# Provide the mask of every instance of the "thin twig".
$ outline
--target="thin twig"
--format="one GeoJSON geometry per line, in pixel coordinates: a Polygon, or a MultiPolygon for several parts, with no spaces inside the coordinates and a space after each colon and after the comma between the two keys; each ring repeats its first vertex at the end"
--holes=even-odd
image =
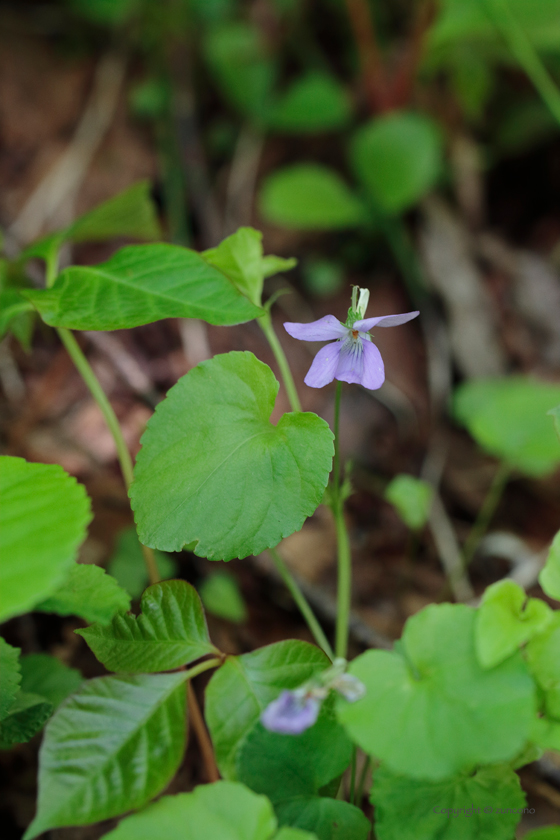
{"type": "Polygon", "coordinates": [[[371,110],[375,112],[385,110],[387,105],[385,101],[387,82],[385,69],[377,41],[373,20],[366,0],[346,0],[346,5],[359,56],[362,81],[367,95],[371,110]]]}
{"type": "Polygon", "coordinates": [[[249,225],[251,221],[253,201],[260,161],[264,144],[264,135],[253,127],[252,123],[246,123],[240,131],[230,169],[227,190],[225,215],[223,235],[226,236],[234,232],[238,227],[249,225]]]}
{"type": "Polygon", "coordinates": [[[209,782],[215,782],[219,780],[220,776],[216,762],[213,748],[194,690],[190,681],[188,683],[188,699],[189,717],[191,722],[197,739],[209,782]]]}

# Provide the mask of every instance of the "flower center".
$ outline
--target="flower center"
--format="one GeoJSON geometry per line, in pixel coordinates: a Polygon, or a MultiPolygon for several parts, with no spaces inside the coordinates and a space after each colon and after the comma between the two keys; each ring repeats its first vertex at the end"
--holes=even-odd
{"type": "Polygon", "coordinates": [[[352,330],[352,337],[355,339],[357,339],[359,334],[359,331],[357,330],[352,330]]]}

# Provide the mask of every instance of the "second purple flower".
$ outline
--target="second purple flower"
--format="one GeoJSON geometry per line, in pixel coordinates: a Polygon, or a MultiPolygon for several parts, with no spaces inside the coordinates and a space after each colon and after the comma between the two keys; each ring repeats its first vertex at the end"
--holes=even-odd
{"type": "Polygon", "coordinates": [[[380,353],[368,332],[374,327],[391,327],[403,324],[418,316],[419,311],[393,315],[364,318],[369,298],[369,290],[361,289],[357,300],[358,289],[354,286],[352,298],[352,306],[349,311],[347,321],[343,325],[334,315],[328,315],[316,321],[305,324],[289,322],[284,323],[284,327],[291,336],[299,340],[314,341],[332,341],[318,352],[304,380],[309,387],[320,388],[336,379],[350,383],[355,383],[372,390],[379,389],[385,380],[384,364],[380,353]]]}

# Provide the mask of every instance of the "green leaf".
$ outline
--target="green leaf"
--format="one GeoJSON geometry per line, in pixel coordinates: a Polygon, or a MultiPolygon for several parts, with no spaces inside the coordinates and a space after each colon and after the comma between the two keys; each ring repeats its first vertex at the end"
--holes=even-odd
{"type": "Polygon", "coordinates": [[[19,691],[6,716],[0,724],[0,749],[6,749],[15,744],[26,742],[41,729],[53,710],[52,704],[43,697],[30,693],[19,691]]]}
{"type": "Polygon", "coordinates": [[[275,804],[297,796],[318,794],[322,788],[345,771],[352,757],[352,744],[344,730],[333,717],[332,703],[323,703],[319,718],[314,725],[299,735],[287,735],[270,732],[258,721],[245,738],[237,756],[237,778],[256,792],[266,795],[275,804]]]}
{"type": "MultiPolygon", "coordinates": [[[[115,578],[120,586],[127,591],[132,598],[138,599],[148,585],[149,579],[140,543],[135,528],[131,527],[125,530],[119,535],[115,551],[108,564],[107,570],[111,576],[115,578]]],[[[167,554],[156,551],[154,553],[157,566],[161,581],[174,577],[177,573],[177,562],[167,554]]]]}
{"type": "Polygon", "coordinates": [[[131,18],[137,10],[140,4],[140,0],[70,0],[70,4],[73,9],[87,20],[99,25],[114,26],[118,26],[131,18]]]}
{"type": "Polygon", "coordinates": [[[37,694],[49,701],[55,709],[63,700],[79,688],[83,681],[82,674],[78,670],[69,667],[54,656],[39,653],[23,656],[21,660],[22,681],[21,686],[23,691],[37,694]]]}
{"type": "Polygon", "coordinates": [[[224,777],[232,779],[236,777],[236,754],[244,739],[256,723],[265,707],[277,697],[283,689],[294,689],[328,667],[330,661],[321,650],[310,644],[293,639],[269,645],[238,657],[228,657],[222,667],[214,673],[206,689],[205,715],[212,739],[219,768],[224,777]]]}
{"type": "Polygon", "coordinates": [[[262,238],[261,232],[249,227],[242,227],[224,240],[215,248],[202,252],[202,256],[209,264],[223,272],[244,295],[256,306],[261,307],[261,302],[264,278],[273,274],[293,268],[297,261],[293,259],[284,259],[275,256],[263,257],[262,238]]]}
{"type": "Polygon", "coordinates": [[[288,825],[311,831],[321,840],[366,840],[371,829],[371,824],[360,809],[346,802],[327,797],[311,796],[302,796],[293,798],[276,806],[276,812],[281,825],[288,825]]]}
{"type": "Polygon", "coordinates": [[[197,252],[175,245],[160,243],[156,244],[127,246],[121,249],[107,262],[94,266],[72,266],[61,272],[51,289],[37,290],[26,290],[25,295],[35,306],[48,325],[85,330],[108,330],[129,328],[171,317],[199,318],[213,324],[228,325],[244,322],[260,316],[261,311],[246,299],[222,273],[211,266],[197,252]]]}
{"type": "Polygon", "coordinates": [[[546,595],[556,600],[560,600],[560,532],[558,532],[554,538],[550,548],[545,566],[541,571],[538,579],[541,586],[546,595]]]}
{"type": "Polygon", "coordinates": [[[73,242],[92,241],[101,241],[121,237],[127,237],[150,241],[160,239],[162,235],[151,194],[151,186],[149,181],[140,181],[80,217],[64,231],[64,238],[73,242]]]}
{"type": "Polygon", "coordinates": [[[91,514],[89,500],[83,488],[59,466],[29,463],[20,458],[0,456],[0,495],[2,499],[0,537],[0,622],[30,610],[41,600],[50,595],[64,579],[75,558],[79,546],[85,537],[91,514]]]}
{"type": "Polygon", "coordinates": [[[284,826],[274,836],[274,840],[318,840],[317,835],[295,828],[284,826]]]}
{"type": "Polygon", "coordinates": [[[29,322],[29,316],[33,309],[32,304],[27,300],[15,289],[8,288],[6,289],[0,289],[0,339],[4,337],[8,331],[12,331],[21,342],[21,338],[18,332],[21,332],[21,327],[29,322]]]}
{"type": "Polygon", "coordinates": [[[560,444],[546,415],[548,410],[560,401],[560,387],[551,384],[522,377],[471,380],[462,384],[455,392],[453,406],[454,418],[466,427],[481,448],[527,474],[533,476],[542,476],[556,468],[560,462],[560,444]]]}
{"type": "Polygon", "coordinates": [[[555,750],[560,752],[560,723],[545,717],[535,717],[531,732],[531,741],[535,744],[542,750],[555,750]]]}
{"type": "Polygon", "coordinates": [[[560,826],[551,826],[553,825],[541,828],[530,831],[523,835],[523,840],[560,840],[560,826]]]}
{"type": "Polygon", "coordinates": [[[377,117],[358,130],[353,137],[350,149],[350,159],[356,175],[363,183],[380,209],[390,214],[398,214],[411,207],[435,184],[442,167],[442,147],[440,133],[436,124],[426,115],[408,112],[393,113],[377,117]]]}
{"type": "Polygon", "coordinates": [[[250,352],[229,352],[202,363],[181,378],[157,407],[142,438],[130,494],[140,540],[146,545],[173,552],[198,539],[194,554],[214,560],[227,560],[259,553],[302,527],[304,520],[313,513],[321,501],[331,467],[333,436],[326,422],[313,413],[285,413],[275,427],[269,421],[279,386],[271,370],[250,352]]]}
{"type": "Polygon", "coordinates": [[[310,133],[330,130],[345,127],[351,115],[351,106],[349,98],[343,87],[331,76],[323,72],[311,71],[305,75],[297,79],[276,103],[267,119],[271,128],[288,133],[310,133]]]}
{"type": "Polygon", "coordinates": [[[260,212],[265,220],[285,228],[305,230],[331,230],[357,227],[367,219],[367,212],[360,200],[349,188],[336,171],[321,165],[312,163],[300,163],[276,171],[265,180],[260,193],[259,202],[260,212]]]}
{"type": "Polygon", "coordinates": [[[515,827],[520,820],[526,803],[517,774],[507,765],[480,768],[475,774],[466,774],[434,783],[421,781],[394,774],[382,766],[375,774],[371,798],[375,808],[375,835],[378,840],[434,840],[511,840],[515,833],[515,827]]]}
{"type": "Polygon", "coordinates": [[[20,688],[21,677],[20,654],[20,649],[11,646],[4,639],[0,637],[0,672],[1,676],[0,685],[0,722],[5,718],[20,688]]]}
{"type": "Polygon", "coordinates": [[[552,620],[553,612],[544,601],[534,598],[527,599],[526,593],[518,584],[511,580],[502,580],[487,588],[478,611],[475,626],[475,641],[478,660],[484,668],[491,668],[503,661],[532,637],[542,632],[552,620]]]}
{"type": "Polygon", "coordinates": [[[201,840],[206,837],[218,840],[270,840],[275,834],[277,823],[271,805],[265,797],[257,795],[241,784],[225,781],[219,781],[213,784],[198,786],[193,792],[164,797],[141,812],[124,818],[115,829],[104,836],[104,840],[153,840],[158,837],[164,837],[168,840],[201,840]]]}
{"type": "Polygon", "coordinates": [[[71,568],[65,579],[50,597],[36,605],[35,609],[42,612],[53,613],[64,616],[69,615],[77,615],[90,622],[96,621],[106,623],[120,610],[126,610],[130,608],[130,597],[126,591],[119,586],[116,580],[99,567],[94,565],[74,564],[71,568]]]}
{"type": "Polygon", "coordinates": [[[385,762],[390,770],[416,778],[436,781],[470,769],[478,764],[510,761],[522,749],[527,739],[534,709],[534,685],[520,654],[515,654],[492,670],[483,670],[476,657],[474,639],[475,611],[466,605],[431,605],[408,620],[397,652],[369,651],[355,659],[348,670],[366,685],[366,697],[352,704],[340,699],[338,706],[338,717],[361,748],[385,762]]]}
{"type": "Polygon", "coordinates": [[[117,614],[108,627],[97,624],[76,632],[84,638],[96,656],[108,670],[135,673],[158,672],[178,668],[208,654],[216,654],[216,648],[211,644],[201,603],[195,588],[183,580],[173,580],[152,585],[144,592],[140,603],[141,613],[138,617],[128,614],[117,614]]]}
{"type": "Polygon", "coordinates": [[[546,713],[552,717],[560,721],[560,613],[555,611],[552,620],[544,632],[529,641],[526,650],[527,660],[531,671],[544,694],[544,702],[546,713]]]}
{"type": "Polygon", "coordinates": [[[51,828],[91,824],[141,807],[163,790],[175,773],[182,759],[185,745],[186,694],[184,673],[114,677],[103,677],[84,682],[80,689],[62,704],[46,727],[39,763],[39,793],[37,814],[24,836],[28,840],[51,828]]]}
{"type": "Polygon", "coordinates": [[[214,573],[205,578],[199,587],[200,598],[207,612],[220,618],[236,623],[243,623],[247,618],[247,610],[236,579],[226,573],[214,573]]]}
{"type": "Polygon", "coordinates": [[[425,525],[428,519],[433,497],[433,490],[430,484],[411,475],[405,474],[399,474],[392,479],[385,491],[384,496],[397,510],[404,523],[412,530],[419,530],[425,525]]]}

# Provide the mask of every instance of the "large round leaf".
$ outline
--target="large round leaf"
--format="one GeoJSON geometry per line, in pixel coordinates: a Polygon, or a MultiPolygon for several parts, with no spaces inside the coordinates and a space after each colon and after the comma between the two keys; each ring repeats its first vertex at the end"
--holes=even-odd
{"type": "Polygon", "coordinates": [[[461,385],[455,393],[453,407],[456,419],[464,425],[482,448],[525,473],[536,476],[544,475],[556,468],[560,462],[560,445],[552,422],[546,414],[560,402],[560,386],[521,377],[510,377],[469,381],[461,385]]]}
{"type": "Polygon", "coordinates": [[[85,537],[87,525],[91,518],[89,500],[83,488],[59,466],[31,463],[17,457],[1,456],[0,461],[0,496],[2,500],[0,515],[0,621],[30,610],[39,602],[50,595],[64,579],[75,558],[78,547],[85,537]]]}
{"type": "Polygon", "coordinates": [[[350,666],[350,671],[366,685],[366,697],[352,704],[340,699],[338,706],[338,717],[361,748],[385,761],[392,771],[420,779],[439,780],[482,764],[511,760],[523,747],[528,737],[534,711],[534,684],[519,652],[491,670],[483,670],[476,659],[474,637],[475,611],[467,606],[446,604],[429,606],[407,622],[399,647],[401,652],[369,651],[357,658],[350,666]]]}
{"type": "Polygon", "coordinates": [[[158,406],[143,437],[130,494],[141,541],[146,545],[168,551],[176,551],[197,540],[196,555],[224,561],[259,553],[300,528],[321,502],[330,469],[333,452],[332,434],[326,422],[313,413],[286,413],[275,427],[269,422],[279,385],[271,370],[250,352],[231,352],[202,363],[181,379],[158,406]]]}
{"type": "Polygon", "coordinates": [[[379,207],[387,213],[400,213],[415,204],[434,184],[440,172],[442,152],[439,131],[434,122],[424,115],[403,112],[375,118],[355,134],[350,149],[351,162],[358,178],[362,181],[379,207]]]}

